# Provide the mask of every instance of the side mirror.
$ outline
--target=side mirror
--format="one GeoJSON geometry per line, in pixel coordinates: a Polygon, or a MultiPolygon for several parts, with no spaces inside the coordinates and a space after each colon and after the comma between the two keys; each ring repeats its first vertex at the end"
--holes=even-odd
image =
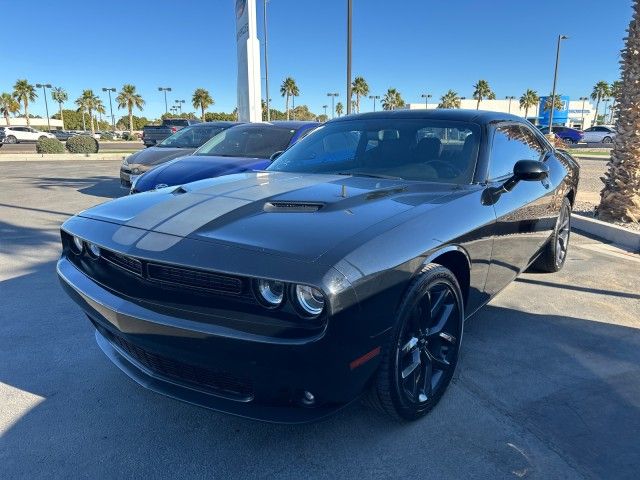
{"type": "Polygon", "coordinates": [[[548,165],[542,162],[533,160],[520,160],[515,164],[513,172],[513,178],[518,181],[540,181],[548,178],[549,170],[548,165]]]}
{"type": "Polygon", "coordinates": [[[273,161],[279,157],[284,151],[282,150],[283,151],[278,151],[274,153],[270,156],[270,161],[273,161]]]}

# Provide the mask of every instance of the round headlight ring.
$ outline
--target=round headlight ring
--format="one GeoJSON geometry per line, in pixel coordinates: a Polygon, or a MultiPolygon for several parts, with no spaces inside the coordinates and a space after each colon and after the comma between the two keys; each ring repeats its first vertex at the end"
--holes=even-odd
{"type": "Polygon", "coordinates": [[[92,243],[88,242],[86,245],[86,250],[88,255],[93,259],[97,259],[99,258],[101,254],[100,247],[92,243]]]}
{"type": "Polygon", "coordinates": [[[285,286],[283,282],[272,280],[260,279],[255,282],[256,295],[262,305],[268,308],[276,308],[280,306],[284,303],[284,298],[285,286]]]}
{"type": "Polygon", "coordinates": [[[296,285],[295,290],[295,294],[298,306],[306,316],[315,317],[321,314],[325,306],[325,299],[323,293],[317,288],[305,285],[296,285]]]}
{"type": "Polygon", "coordinates": [[[83,240],[79,237],[75,236],[72,237],[71,248],[72,252],[78,255],[82,254],[84,248],[84,244],[83,240]]]}

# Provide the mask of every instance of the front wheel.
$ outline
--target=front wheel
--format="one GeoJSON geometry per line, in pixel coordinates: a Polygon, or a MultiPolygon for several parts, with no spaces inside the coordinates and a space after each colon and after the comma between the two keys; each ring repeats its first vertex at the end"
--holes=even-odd
{"type": "Polygon", "coordinates": [[[380,368],[367,400],[370,405],[398,420],[416,420],[427,414],[439,401],[452,379],[457,363],[463,327],[464,309],[461,291],[455,276],[445,267],[435,264],[428,264],[421,275],[412,282],[397,312],[396,323],[389,344],[384,348],[380,368]]]}
{"type": "Polygon", "coordinates": [[[17,143],[17,139],[15,136],[11,135],[8,135],[6,139],[6,143],[11,144],[15,144],[17,143]]]}
{"type": "Polygon", "coordinates": [[[48,138],[49,137],[42,135],[44,136],[40,136],[38,140],[43,140],[48,138]]]}
{"type": "Polygon", "coordinates": [[[552,235],[542,252],[532,265],[530,270],[547,273],[554,273],[562,269],[565,263],[568,251],[569,245],[571,222],[571,205],[568,199],[564,198],[556,224],[552,235]]]}

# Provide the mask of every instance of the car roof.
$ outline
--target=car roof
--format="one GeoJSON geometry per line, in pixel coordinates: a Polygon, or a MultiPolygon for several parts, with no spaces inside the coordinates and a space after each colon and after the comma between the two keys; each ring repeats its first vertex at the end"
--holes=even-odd
{"type": "Polygon", "coordinates": [[[253,127],[261,127],[268,126],[285,128],[294,129],[299,129],[303,127],[310,126],[317,126],[321,124],[319,122],[311,121],[273,121],[269,122],[256,122],[243,124],[246,126],[253,127]]]}
{"type": "Polygon", "coordinates": [[[417,110],[401,109],[402,110],[382,111],[348,115],[331,120],[327,123],[340,122],[359,119],[428,119],[441,120],[462,121],[474,123],[483,124],[500,121],[514,121],[524,123],[526,121],[521,117],[511,114],[500,112],[464,109],[421,109],[417,110]]]}
{"type": "Polygon", "coordinates": [[[243,122],[227,121],[214,121],[210,122],[201,122],[196,124],[190,125],[190,127],[195,128],[199,128],[211,126],[225,126],[229,127],[238,125],[243,124],[243,122]]]}

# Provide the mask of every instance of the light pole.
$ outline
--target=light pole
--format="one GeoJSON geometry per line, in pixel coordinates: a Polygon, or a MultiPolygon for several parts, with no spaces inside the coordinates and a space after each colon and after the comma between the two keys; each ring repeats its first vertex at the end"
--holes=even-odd
{"type": "Polygon", "coordinates": [[[557,77],[559,62],[561,41],[569,38],[565,35],[560,34],[562,35],[558,35],[556,56],[554,74],[553,84],[551,98],[551,105],[549,117],[549,134],[552,138],[554,134],[553,134],[552,130],[553,126],[553,114],[555,107],[555,99],[556,93],[557,77]]]}
{"type": "Polygon", "coordinates": [[[381,97],[378,95],[370,95],[369,98],[373,100],[373,112],[377,111],[376,110],[376,100],[377,100],[381,97]]]}
{"type": "Polygon", "coordinates": [[[511,113],[511,102],[517,97],[513,96],[506,96],[505,99],[509,100],[508,107],[508,113],[511,113]]]}
{"type": "Polygon", "coordinates": [[[48,104],[46,94],[46,90],[47,88],[51,89],[53,85],[49,84],[43,84],[37,83],[36,86],[38,88],[42,88],[45,101],[45,106],[47,118],[48,128],[49,132],[51,130],[49,113],[48,110],[48,104]]]}
{"type": "Polygon", "coordinates": [[[604,98],[604,107],[603,124],[607,123],[606,122],[607,112],[607,106],[611,99],[610,98],[606,98],[605,100],[604,98]]]}
{"type": "Polygon", "coordinates": [[[110,108],[110,112],[112,123],[112,128],[115,133],[115,121],[113,113],[112,104],[111,92],[116,92],[116,88],[112,87],[108,88],[103,86],[102,91],[104,92],[108,92],[110,108]]]}
{"type": "Polygon", "coordinates": [[[266,109],[266,119],[268,123],[270,120],[270,109],[269,86],[268,63],[268,40],[267,17],[267,6],[268,0],[263,0],[263,17],[264,39],[264,53],[265,75],[265,87],[266,109]]]}
{"type": "Polygon", "coordinates": [[[173,91],[171,87],[158,87],[158,90],[162,92],[164,92],[165,110],[165,113],[168,113],[167,96],[167,92],[173,91]]]}
{"type": "Polygon", "coordinates": [[[296,95],[294,93],[292,96],[292,107],[291,114],[292,120],[295,120],[295,99],[296,95]]]}
{"type": "Polygon", "coordinates": [[[327,96],[331,97],[332,103],[332,119],[335,118],[335,98],[339,96],[339,93],[335,92],[336,93],[327,93],[327,96]]]}
{"type": "Polygon", "coordinates": [[[182,104],[186,103],[185,102],[185,100],[175,100],[176,105],[177,103],[177,107],[179,110],[180,114],[182,114],[182,104]]]}
{"type": "Polygon", "coordinates": [[[430,94],[424,93],[420,96],[425,99],[425,109],[428,109],[428,100],[433,96],[430,94]]]}
{"type": "Polygon", "coordinates": [[[582,105],[581,124],[581,128],[584,129],[584,121],[585,107],[585,103],[588,99],[588,97],[581,97],[578,99],[582,101],[582,105]]]}
{"type": "Polygon", "coordinates": [[[327,112],[328,105],[324,104],[326,105],[323,105],[322,107],[324,110],[324,116],[328,118],[327,115],[326,111],[327,112]]]}
{"type": "Polygon", "coordinates": [[[351,77],[352,55],[352,0],[347,0],[347,114],[351,114],[351,106],[352,88],[351,77]]]}

